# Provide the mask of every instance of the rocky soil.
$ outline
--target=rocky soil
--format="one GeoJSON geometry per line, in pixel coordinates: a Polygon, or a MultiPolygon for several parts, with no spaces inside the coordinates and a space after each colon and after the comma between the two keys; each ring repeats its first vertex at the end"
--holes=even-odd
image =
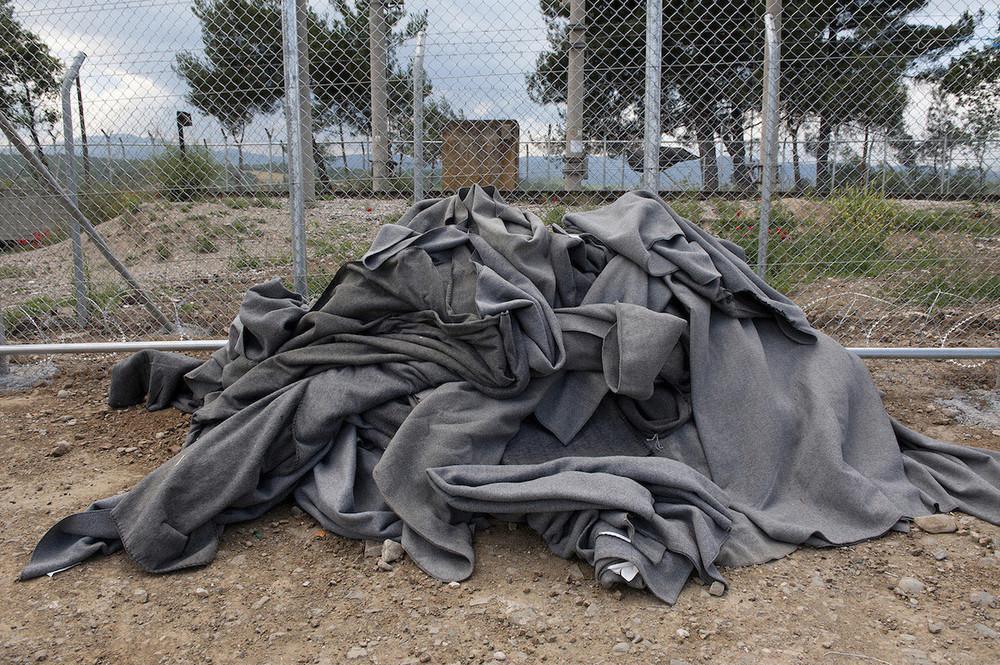
{"type": "MultiPolygon", "coordinates": [[[[428,577],[392,547],[346,540],[328,533],[290,503],[225,533],[217,561],[205,568],[166,576],[147,575],[121,555],[103,558],[50,578],[21,583],[14,580],[37,539],[57,518],[86,507],[91,501],[126,489],[180,448],[187,418],[176,411],[112,410],[103,404],[112,357],[56,358],[60,373],[46,386],[0,397],[0,552],[0,661],[7,663],[577,663],[817,663],[831,665],[964,663],[980,665],[1000,661],[1000,528],[960,514],[853,547],[803,550],[771,564],[724,571],[732,588],[722,596],[691,582],[671,608],[640,591],[599,588],[587,567],[552,556],[532,532],[500,523],[477,535],[477,569],[465,583],[442,584],[428,577]]],[[[964,367],[949,363],[883,361],[869,364],[891,412],[918,429],[939,438],[998,449],[996,363],[964,367]]]]}

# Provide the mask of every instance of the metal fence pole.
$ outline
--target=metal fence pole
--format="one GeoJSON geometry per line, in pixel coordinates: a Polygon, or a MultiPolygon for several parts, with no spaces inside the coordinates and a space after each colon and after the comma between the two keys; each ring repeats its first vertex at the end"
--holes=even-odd
{"type": "Polygon", "coordinates": [[[83,163],[84,177],[84,186],[89,185],[91,177],[91,162],[89,152],[89,147],[84,108],[81,78],[77,74],[76,81],[76,91],[80,130],[81,144],[81,151],[83,163]]]}
{"type": "Polygon", "coordinates": [[[386,191],[389,186],[388,166],[390,157],[388,139],[389,130],[388,121],[386,79],[387,68],[386,23],[384,0],[370,0],[369,10],[370,85],[372,150],[371,154],[373,191],[379,192],[386,191]]]}
{"type": "MultiPolygon", "coordinates": [[[[74,57],[67,69],[61,88],[63,124],[64,156],[66,164],[65,174],[66,190],[74,205],[79,205],[72,107],[73,86],[82,65],[87,56],[85,52],[79,52],[74,57]]],[[[80,225],[75,219],[70,219],[70,229],[73,263],[73,276],[76,316],[78,325],[85,326],[89,319],[88,297],[80,225]]]]}
{"type": "Polygon", "coordinates": [[[417,33],[414,55],[412,76],[413,82],[413,162],[412,166],[413,174],[413,196],[415,202],[422,200],[424,196],[423,124],[424,116],[424,101],[423,97],[424,77],[423,67],[424,51],[424,31],[422,30],[417,33]]]}
{"type": "MultiPolygon", "coordinates": [[[[169,351],[188,351],[213,350],[227,346],[228,339],[203,339],[201,340],[154,340],[123,342],[43,343],[0,344],[0,356],[91,353],[128,353],[149,349],[169,351]]],[[[847,351],[861,358],[938,360],[947,359],[1000,359],[1000,348],[994,347],[845,347],[847,351]]]]}
{"type": "MultiPolygon", "coordinates": [[[[9,359],[7,355],[1,352],[0,353],[0,376],[8,374],[10,370],[9,359]]],[[[1,347],[6,345],[5,322],[2,310],[0,312],[0,347],[1,347]]]]}
{"type": "Polygon", "coordinates": [[[586,43],[586,0],[569,0],[570,12],[568,30],[569,41],[568,48],[566,128],[566,141],[563,170],[566,191],[574,191],[579,189],[586,174],[586,155],[583,140],[583,122],[586,87],[584,67],[586,43]]]}
{"type": "Polygon", "coordinates": [[[273,189],[273,137],[271,129],[264,129],[268,142],[268,177],[267,182],[268,190],[273,189]]]}
{"type": "Polygon", "coordinates": [[[104,135],[108,162],[107,167],[108,187],[113,190],[115,188],[114,175],[113,155],[110,135],[106,131],[102,129],[101,132],[104,135]]]}
{"type": "Polygon", "coordinates": [[[659,160],[661,133],[660,114],[662,34],[662,0],[647,0],[646,5],[645,83],[644,108],[644,134],[642,187],[654,192],[658,190],[659,182],[659,160]]]}
{"type": "Polygon", "coordinates": [[[290,208],[292,231],[292,268],[294,289],[302,295],[307,295],[304,174],[303,135],[300,94],[302,90],[300,79],[299,38],[297,0],[283,0],[283,29],[285,89],[287,100],[286,117],[288,141],[288,159],[290,208]]]}
{"type": "MultiPolygon", "coordinates": [[[[776,164],[778,136],[778,103],[780,76],[779,68],[780,52],[780,44],[774,15],[768,13],[764,15],[765,33],[765,56],[766,60],[762,112],[764,122],[761,146],[761,174],[758,242],[757,273],[762,277],[766,275],[767,250],[770,222],[772,189],[776,164]]],[[[769,8],[775,6],[780,12],[780,0],[769,0],[768,4],[769,8]]]]}
{"type": "Polygon", "coordinates": [[[298,33],[298,69],[299,79],[298,110],[301,131],[300,135],[302,167],[302,185],[306,204],[314,203],[316,196],[316,179],[317,165],[315,161],[316,154],[313,148],[311,85],[310,77],[308,37],[308,0],[297,0],[295,5],[298,33]]]}

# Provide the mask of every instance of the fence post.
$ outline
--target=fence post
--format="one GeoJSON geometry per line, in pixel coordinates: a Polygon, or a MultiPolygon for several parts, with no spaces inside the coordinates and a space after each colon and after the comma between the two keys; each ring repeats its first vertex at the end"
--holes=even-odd
{"type": "Polygon", "coordinates": [[[570,15],[568,29],[569,50],[568,55],[567,82],[566,141],[563,170],[564,178],[564,186],[567,191],[575,191],[579,189],[586,174],[586,153],[583,141],[583,121],[586,85],[584,69],[586,42],[586,0],[569,0],[570,15]]]}
{"type": "Polygon", "coordinates": [[[627,145],[622,142],[620,142],[619,148],[620,152],[619,156],[621,160],[620,183],[620,187],[623,191],[625,188],[626,169],[627,161],[627,157],[625,153],[628,149],[627,145]]]}
{"type": "Polygon", "coordinates": [[[424,31],[422,30],[417,33],[414,55],[412,76],[413,82],[413,162],[412,166],[413,174],[413,191],[414,203],[422,200],[424,195],[423,129],[424,111],[423,89],[424,85],[423,67],[424,51],[424,31]]]}
{"type": "Polygon", "coordinates": [[[107,172],[109,187],[113,191],[115,188],[113,158],[112,145],[110,135],[105,130],[101,129],[100,131],[104,136],[108,162],[107,167],[107,172]]]}
{"type": "Polygon", "coordinates": [[[372,181],[374,192],[387,191],[389,176],[388,170],[389,160],[387,96],[386,85],[387,52],[386,47],[386,22],[384,0],[370,0],[369,8],[370,86],[372,147],[371,145],[372,181]]]}
{"type": "Polygon", "coordinates": [[[656,193],[659,187],[659,160],[661,133],[660,114],[662,34],[662,0],[647,0],[646,7],[645,89],[644,102],[644,133],[642,187],[656,193]]]}
{"type": "Polygon", "coordinates": [[[887,189],[888,151],[889,138],[886,132],[882,145],[882,165],[881,182],[882,196],[885,197],[887,189]]]}
{"type": "MultiPolygon", "coordinates": [[[[6,354],[0,353],[0,377],[9,373],[10,370],[9,359],[6,354]]],[[[6,344],[5,323],[5,319],[2,310],[0,310],[0,346],[1,346],[6,344]]]]}
{"type": "Polygon", "coordinates": [[[272,131],[268,128],[264,129],[268,142],[268,167],[267,188],[269,192],[273,189],[273,136],[272,131]]]}
{"type": "Polygon", "coordinates": [[[316,176],[317,168],[313,147],[311,85],[309,62],[308,31],[308,0],[297,0],[295,6],[298,34],[298,63],[299,83],[298,112],[300,117],[301,137],[301,150],[303,170],[302,182],[305,204],[315,203],[316,195],[316,176]]]}
{"type": "Polygon", "coordinates": [[[81,141],[81,148],[84,171],[84,182],[85,186],[89,185],[91,178],[91,162],[89,152],[89,148],[88,137],[86,127],[81,78],[77,75],[76,80],[76,91],[78,106],[81,141]]]}
{"type": "Polygon", "coordinates": [[[940,181],[939,194],[943,199],[947,192],[948,172],[950,168],[949,141],[948,142],[949,137],[947,132],[945,132],[942,145],[942,167],[940,173],[940,181]]]}
{"type": "MultiPolygon", "coordinates": [[[[66,163],[66,190],[73,204],[79,206],[74,139],[72,104],[73,86],[82,65],[87,56],[81,51],[75,55],[68,68],[61,87],[61,95],[63,123],[64,156],[66,163]]],[[[88,299],[80,223],[71,217],[70,227],[73,263],[73,278],[75,298],[75,308],[77,321],[80,326],[86,325],[89,318],[88,299]]]]}
{"type": "Polygon", "coordinates": [[[292,232],[292,268],[294,290],[307,297],[306,248],[305,225],[304,148],[301,106],[300,64],[299,51],[298,0],[283,0],[283,11],[284,79],[287,102],[286,115],[288,142],[288,175],[292,232]]]}
{"type": "MultiPolygon", "coordinates": [[[[765,33],[765,69],[763,102],[762,106],[763,130],[761,145],[761,182],[760,191],[761,197],[758,236],[757,274],[763,278],[766,274],[767,252],[773,183],[776,166],[776,151],[778,140],[779,91],[780,77],[780,42],[774,14],[769,12],[764,15],[765,33]]],[[[780,0],[768,0],[768,9],[780,12],[780,0]]]]}

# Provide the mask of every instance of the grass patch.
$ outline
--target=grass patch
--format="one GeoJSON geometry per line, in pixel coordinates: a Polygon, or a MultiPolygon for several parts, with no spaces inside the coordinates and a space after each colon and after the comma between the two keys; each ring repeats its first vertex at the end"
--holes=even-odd
{"type": "Polygon", "coordinates": [[[49,296],[37,296],[28,299],[21,303],[10,307],[3,312],[4,326],[8,333],[26,328],[34,327],[29,320],[48,316],[57,311],[60,307],[73,304],[73,298],[61,298],[57,299],[49,296]]]}
{"type": "Polygon", "coordinates": [[[228,226],[237,234],[241,236],[254,237],[258,237],[263,236],[263,231],[257,227],[263,224],[265,220],[258,218],[246,218],[242,219],[236,219],[228,222],[228,226]]]}
{"type": "Polygon", "coordinates": [[[318,234],[313,233],[308,236],[307,243],[310,250],[310,255],[316,258],[332,258],[340,262],[345,262],[358,258],[366,248],[366,243],[359,243],[355,239],[345,235],[332,235],[320,237],[314,237],[318,234]]]}
{"type": "Polygon", "coordinates": [[[209,254],[217,252],[219,248],[212,235],[200,234],[195,237],[193,248],[196,254],[209,254]]]}
{"type": "Polygon", "coordinates": [[[921,277],[915,276],[907,281],[895,296],[900,301],[915,305],[943,307],[980,300],[995,299],[1000,295],[1000,274],[964,271],[951,262],[943,261],[936,266],[937,270],[921,277]]]}
{"type": "Polygon", "coordinates": [[[0,265],[0,279],[13,279],[32,276],[34,273],[23,268],[15,266],[0,265]]]}
{"type": "MultiPolygon", "coordinates": [[[[899,225],[900,216],[906,212],[897,204],[872,193],[860,190],[852,190],[841,193],[828,201],[829,207],[826,219],[796,216],[783,202],[775,202],[769,224],[767,282],[779,291],[786,292],[797,286],[803,286],[824,277],[855,277],[874,276],[899,267],[888,262],[887,239],[899,225]]],[[[722,200],[714,203],[719,218],[710,222],[714,234],[738,244],[745,252],[750,266],[757,263],[759,216],[757,210],[747,211],[738,202],[722,200]]]]}
{"type": "Polygon", "coordinates": [[[275,197],[259,195],[242,197],[224,197],[219,199],[219,203],[228,208],[235,210],[246,210],[252,208],[258,208],[279,209],[281,206],[281,201],[275,197]]]}
{"type": "Polygon", "coordinates": [[[172,249],[169,243],[162,241],[160,241],[155,244],[154,251],[155,258],[159,261],[165,261],[171,258],[172,254],[172,249]]]}
{"type": "Polygon", "coordinates": [[[291,259],[290,255],[284,255],[262,256],[251,254],[238,244],[236,252],[231,256],[227,262],[227,266],[232,270],[237,271],[260,270],[277,267],[288,268],[291,264],[291,259]]]}
{"type": "Polygon", "coordinates": [[[219,200],[220,204],[234,210],[244,210],[249,209],[252,205],[251,199],[242,197],[225,197],[219,200]]]}
{"type": "Polygon", "coordinates": [[[558,224],[561,224],[564,217],[567,212],[566,207],[560,205],[546,210],[542,218],[543,223],[548,227],[558,224]]]}
{"type": "Polygon", "coordinates": [[[121,303],[122,299],[127,293],[114,285],[107,285],[99,288],[92,286],[88,287],[88,298],[93,306],[98,310],[103,312],[107,312],[118,307],[121,303]]]}

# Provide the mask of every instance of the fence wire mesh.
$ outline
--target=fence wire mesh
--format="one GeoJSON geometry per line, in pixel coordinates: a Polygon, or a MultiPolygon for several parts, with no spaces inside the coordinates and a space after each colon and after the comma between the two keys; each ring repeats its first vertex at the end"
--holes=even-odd
{"type": "Polygon", "coordinates": [[[494,185],[548,222],[641,185],[644,154],[660,166],[652,181],[679,213],[743,247],[752,264],[758,260],[763,114],[774,107],[778,125],[766,277],[804,306],[815,324],[848,345],[1000,346],[1000,17],[993,2],[958,0],[659,0],[507,0],[495,3],[457,3],[440,0],[122,0],[0,0],[0,109],[176,330],[168,334],[85,232],[74,263],[74,236],[80,226],[9,139],[0,138],[0,330],[10,342],[113,340],[222,336],[247,287],[272,276],[291,278],[293,258],[290,194],[296,187],[309,203],[305,219],[308,288],[319,292],[342,262],[361,255],[381,224],[397,219],[414,197],[436,196],[475,182],[494,185]],[[763,16],[772,13],[780,40],[777,101],[763,94],[767,69],[763,16]],[[644,143],[645,91],[651,71],[659,76],[660,141],[644,143]],[[647,11],[660,3],[661,63],[646,67],[647,11]],[[302,108],[288,110],[287,68],[301,75],[302,108]],[[289,146],[288,117],[303,119],[301,145],[289,146]],[[290,53],[283,27],[297,23],[301,51],[290,53]],[[289,158],[302,155],[302,181],[290,177],[289,158]]]}

